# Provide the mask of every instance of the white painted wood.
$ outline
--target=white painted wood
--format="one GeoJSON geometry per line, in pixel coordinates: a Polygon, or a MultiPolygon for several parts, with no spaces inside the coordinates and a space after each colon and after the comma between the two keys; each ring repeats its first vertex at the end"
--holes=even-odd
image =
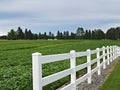
{"type": "Polygon", "coordinates": [[[110,46],[110,60],[112,63],[112,46],[110,46]]]}
{"type": "Polygon", "coordinates": [[[98,71],[99,67],[95,67],[97,68],[92,69],[91,74],[93,74],[98,71]]]}
{"type": "Polygon", "coordinates": [[[84,81],[88,78],[89,74],[88,73],[84,75],[83,76],[76,80],[76,85],[77,85],[84,81]]]}
{"type": "Polygon", "coordinates": [[[76,67],[76,71],[77,71],[81,70],[85,68],[90,64],[87,63],[83,63],[85,64],[81,64],[77,66],[76,67]]]}
{"type": "Polygon", "coordinates": [[[76,63],[75,50],[71,50],[70,53],[70,65],[72,70],[71,75],[71,84],[73,84],[73,88],[70,89],[72,90],[76,90],[76,83],[75,85],[76,79],[76,63]]]}
{"type": "Polygon", "coordinates": [[[41,59],[42,64],[48,63],[52,62],[66,60],[64,59],[69,59],[70,58],[70,54],[68,53],[64,53],[66,54],[60,54],[50,55],[42,56],[41,59]]]}
{"type": "Polygon", "coordinates": [[[110,64],[109,57],[109,46],[107,46],[107,60],[108,60],[107,64],[109,65],[110,64]]]}
{"type": "Polygon", "coordinates": [[[40,61],[41,53],[35,52],[37,53],[33,53],[32,56],[32,64],[33,78],[33,90],[42,90],[42,81],[41,83],[42,79],[42,70],[41,61],[40,63],[41,59],[40,61]]]}
{"type": "Polygon", "coordinates": [[[87,68],[87,72],[89,75],[87,80],[88,84],[91,84],[91,50],[89,48],[87,51],[87,63],[89,63],[87,68]]]}
{"type": "Polygon", "coordinates": [[[81,52],[76,52],[75,55],[76,57],[80,57],[88,55],[87,54],[87,52],[85,51],[81,52]]]}
{"type": "Polygon", "coordinates": [[[103,45],[103,63],[104,61],[103,69],[107,68],[106,67],[105,58],[105,47],[103,45]]]}
{"type": "Polygon", "coordinates": [[[43,78],[41,82],[42,82],[42,86],[44,86],[55,81],[60,79],[71,74],[72,70],[71,69],[67,69],[67,70],[62,71],[48,76],[43,78]]]}
{"type": "Polygon", "coordinates": [[[97,62],[98,59],[96,58],[92,60],[91,61],[91,65],[97,62]]]}
{"type": "Polygon", "coordinates": [[[91,50],[91,54],[93,54],[97,53],[97,50],[91,50]]]}
{"type": "Polygon", "coordinates": [[[96,71],[97,72],[99,76],[101,73],[101,67],[106,68],[106,62],[109,66],[111,60],[112,63],[112,60],[116,59],[119,55],[120,57],[120,48],[117,46],[112,46],[108,47],[110,46],[104,47],[104,46],[101,48],[97,48],[96,50],[92,50],[88,49],[87,51],[81,52],[75,52],[75,50],[71,50],[70,53],[58,54],[53,55],[49,55],[41,56],[41,53],[33,53],[32,56],[32,63],[33,79],[33,90],[42,90],[42,87],[53,82],[69,75],[70,75],[71,80],[70,84],[69,84],[61,89],[62,90],[76,90],[76,86],[82,82],[86,80],[90,84],[92,80],[91,81],[92,73],[93,75],[96,71]],[[70,68],[59,72],[42,78],[42,64],[58,61],[67,60],[65,59],[70,59],[70,68]],[[76,57],[82,57],[85,56],[87,57],[87,62],[79,65],[77,67],[76,64],[76,57]],[[84,75],[76,80],[76,72],[85,68],[87,67],[87,74],[84,75]],[[96,54],[97,56],[98,57],[92,60],[91,59],[91,54],[96,54]],[[96,67],[93,69],[91,69],[91,65],[95,63],[97,62],[97,67],[96,67]],[[103,59],[103,62],[101,63],[100,64],[100,59],[103,59]],[[100,52],[102,52],[102,55],[100,55],[100,52]],[[107,55],[107,59],[105,58],[107,55]]]}
{"type": "Polygon", "coordinates": [[[98,58],[97,62],[98,72],[97,70],[98,75],[101,75],[101,71],[100,64],[100,52],[99,48],[95,49],[97,50],[97,60],[98,58]]]}
{"type": "Polygon", "coordinates": [[[73,84],[70,84],[60,89],[61,90],[71,90],[72,87],[73,89],[73,84]]]}

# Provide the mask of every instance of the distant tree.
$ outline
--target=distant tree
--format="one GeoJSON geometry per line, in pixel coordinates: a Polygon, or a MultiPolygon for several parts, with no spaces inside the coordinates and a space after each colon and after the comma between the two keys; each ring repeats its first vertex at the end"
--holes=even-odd
{"type": "Polygon", "coordinates": [[[96,39],[100,40],[101,39],[105,39],[105,33],[100,29],[94,29],[96,30],[92,31],[92,39],[96,39]]]}
{"type": "Polygon", "coordinates": [[[38,35],[37,34],[33,34],[33,39],[36,40],[38,39],[38,35]]]}
{"type": "Polygon", "coordinates": [[[70,39],[75,39],[76,36],[75,33],[71,32],[70,39]]]}
{"type": "Polygon", "coordinates": [[[53,33],[52,34],[52,39],[55,39],[55,37],[53,33]]]}
{"type": "Polygon", "coordinates": [[[85,32],[84,39],[89,39],[89,33],[87,29],[85,32]]]}
{"type": "Polygon", "coordinates": [[[15,33],[14,29],[11,29],[9,33],[8,31],[8,35],[6,36],[8,36],[8,40],[16,40],[16,31],[15,33]]]}
{"type": "Polygon", "coordinates": [[[95,31],[92,31],[91,38],[92,39],[96,39],[95,36],[95,31]]]}
{"type": "Polygon", "coordinates": [[[84,29],[79,27],[76,32],[76,37],[77,39],[81,39],[83,37],[85,33],[84,34],[84,29]]]}
{"type": "Polygon", "coordinates": [[[43,34],[39,33],[38,39],[42,39],[42,35],[43,34]]]}
{"type": "Polygon", "coordinates": [[[54,39],[54,34],[51,32],[49,32],[48,39],[54,39]]]}
{"type": "Polygon", "coordinates": [[[0,39],[7,39],[7,36],[5,35],[1,36],[0,35],[0,39]]]}
{"type": "Polygon", "coordinates": [[[116,40],[120,40],[120,27],[116,27],[115,37],[116,35],[115,39],[116,37],[116,40]]]}
{"type": "Polygon", "coordinates": [[[29,34],[27,29],[25,29],[25,39],[29,39],[29,34]]]}
{"type": "Polygon", "coordinates": [[[25,39],[25,36],[21,28],[19,27],[18,26],[17,33],[17,39],[25,39]]]}
{"type": "Polygon", "coordinates": [[[120,27],[115,27],[117,28],[111,28],[107,30],[106,35],[107,40],[108,39],[115,40],[119,40],[120,38],[120,27]]]}
{"type": "Polygon", "coordinates": [[[64,39],[69,39],[69,31],[64,31],[63,36],[64,39]]]}
{"type": "Polygon", "coordinates": [[[33,34],[30,29],[28,32],[28,39],[32,40],[33,38],[33,34]]]}
{"type": "Polygon", "coordinates": [[[91,35],[91,30],[89,30],[88,35],[88,39],[91,39],[92,33],[91,35]]]}
{"type": "Polygon", "coordinates": [[[63,35],[62,32],[58,31],[56,37],[58,39],[63,39],[63,35]]]}
{"type": "Polygon", "coordinates": [[[47,33],[45,31],[43,35],[44,39],[48,39],[47,33]]]}

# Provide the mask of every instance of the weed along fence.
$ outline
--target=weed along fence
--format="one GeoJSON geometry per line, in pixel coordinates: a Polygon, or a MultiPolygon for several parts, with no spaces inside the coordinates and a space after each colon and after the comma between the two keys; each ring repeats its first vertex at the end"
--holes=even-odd
{"type": "Polygon", "coordinates": [[[42,90],[43,86],[47,85],[62,78],[67,76],[70,75],[70,84],[66,85],[66,86],[61,88],[61,90],[76,90],[76,86],[82,82],[86,80],[87,80],[88,84],[91,84],[92,80],[91,78],[94,73],[97,72],[99,76],[100,74],[101,76],[101,68],[105,69],[107,66],[108,65],[120,55],[119,50],[120,48],[116,46],[109,46],[105,47],[103,46],[102,48],[98,48],[94,50],[87,49],[89,50],[81,52],[75,52],[75,50],[71,50],[70,53],[59,54],[49,55],[42,56],[41,53],[33,53],[32,56],[32,61],[33,77],[33,90],[42,90]],[[70,68],[59,72],[45,77],[42,77],[42,64],[48,63],[52,62],[66,60],[64,59],[69,59],[70,61],[70,68]],[[84,57],[85,55],[87,58],[87,62],[85,63],[79,64],[81,65],[76,65],[76,58],[80,57],[84,57]],[[81,70],[87,68],[87,73],[82,76],[78,78],[76,76],[76,72],[81,70]],[[96,56],[96,58],[92,59],[92,57],[91,57],[94,53],[96,56]],[[95,64],[96,62],[96,64],[95,68],[92,68],[92,65],[95,64]]]}

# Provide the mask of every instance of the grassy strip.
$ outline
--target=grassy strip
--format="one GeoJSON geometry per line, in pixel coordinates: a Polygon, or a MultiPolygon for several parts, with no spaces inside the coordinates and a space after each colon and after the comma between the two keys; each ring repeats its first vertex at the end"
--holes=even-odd
{"type": "Polygon", "coordinates": [[[120,90],[120,59],[112,72],[107,79],[103,85],[100,90],[120,90]]]}

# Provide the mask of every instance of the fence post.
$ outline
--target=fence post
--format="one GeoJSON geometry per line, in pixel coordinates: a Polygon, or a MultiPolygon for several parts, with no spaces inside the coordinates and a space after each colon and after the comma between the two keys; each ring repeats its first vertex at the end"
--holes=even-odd
{"type": "Polygon", "coordinates": [[[112,63],[112,46],[110,46],[110,60],[112,63]]]}
{"type": "Polygon", "coordinates": [[[118,56],[118,46],[116,46],[116,59],[118,56]]]}
{"type": "Polygon", "coordinates": [[[107,60],[108,60],[107,64],[109,65],[110,64],[109,59],[109,46],[107,46],[107,60]]]}
{"type": "Polygon", "coordinates": [[[117,46],[115,46],[115,60],[117,57],[117,46]]]}
{"type": "Polygon", "coordinates": [[[119,57],[120,55],[119,56],[120,52],[120,47],[117,47],[117,57],[119,57]]]}
{"type": "Polygon", "coordinates": [[[115,44],[113,47],[113,60],[115,60],[115,44]]]}
{"type": "Polygon", "coordinates": [[[114,61],[115,59],[115,45],[113,46],[114,48],[113,52],[114,50],[114,61]]]}
{"type": "Polygon", "coordinates": [[[105,47],[103,45],[103,69],[107,68],[106,67],[105,55],[105,47]]]}
{"type": "Polygon", "coordinates": [[[71,76],[71,84],[73,84],[73,88],[70,90],[76,90],[76,83],[75,85],[76,79],[76,61],[75,54],[75,50],[71,50],[70,53],[71,58],[70,56],[70,62],[72,71],[71,76]]]}
{"type": "Polygon", "coordinates": [[[88,49],[87,52],[87,61],[88,65],[87,68],[87,72],[89,75],[88,74],[88,79],[87,80],[88,84],[91,84],[91,55],[90,51],[92,50],[88,49]]]}
{"type": "Polygon", "coordinates": [[[41,82],[42,78],[42,67],[40,61],[41,53],[35,52],[37,53],[33,53],[32,56],[32,64],[33,78],[33,90],[42,90],[42,86],[41,82]]]}
{"type": "Polygon", "coordinates": [[[114,47],[112,45],[112,62],[114,59],[114,47]]]}
{"type": "Polygon", "coordinates": [[[100,51],[98,47],[96,50],[97,50],[97,63],[98,71],[98,75],[101,75],[100,64],[100,57],[99,59],[100,55],[100,51]]]}

